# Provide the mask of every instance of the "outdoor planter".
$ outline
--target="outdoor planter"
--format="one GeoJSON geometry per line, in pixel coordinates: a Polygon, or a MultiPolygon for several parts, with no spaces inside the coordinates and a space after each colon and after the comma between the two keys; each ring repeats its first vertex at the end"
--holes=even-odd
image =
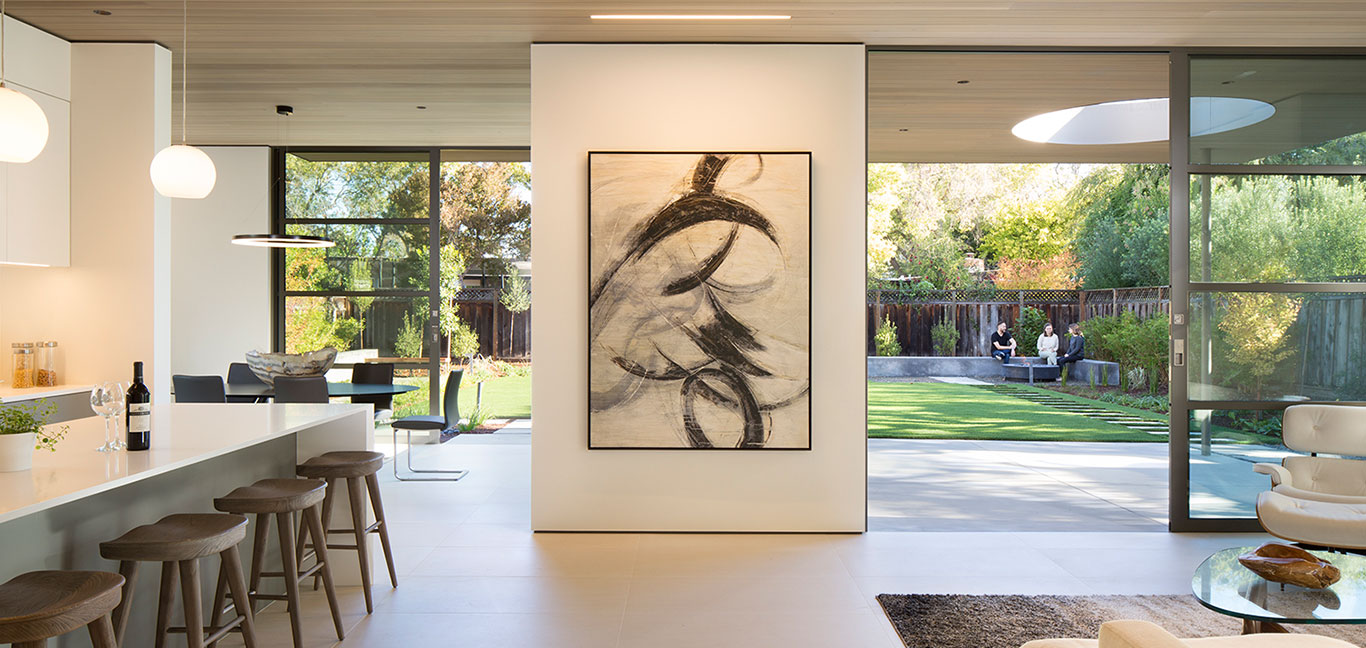
{"type": "Polygon", "coordinates": [[[0,434],[0,472],[11,472],[22,471],[31,469],[36,440],[33,432],[18,434],[0,434]]]}

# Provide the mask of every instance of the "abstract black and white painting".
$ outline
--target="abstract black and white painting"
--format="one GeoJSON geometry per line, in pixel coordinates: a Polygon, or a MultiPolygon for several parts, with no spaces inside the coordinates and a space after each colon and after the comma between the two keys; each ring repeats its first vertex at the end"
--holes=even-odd
{"type": "Polygon", "coordinates": [[[810,411],[811,157],[809,153],[671,153],[597,152],[589,153],[589,449],[810,449],[810,411]]]}

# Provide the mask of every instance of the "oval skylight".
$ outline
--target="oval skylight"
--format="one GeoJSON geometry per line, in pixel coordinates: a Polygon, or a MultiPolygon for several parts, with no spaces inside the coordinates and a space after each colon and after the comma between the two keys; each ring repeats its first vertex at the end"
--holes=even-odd
{"type": "MultiPolygon", "coordinates": [[[[1164,141],[1168,139],[1168,98],[1148,98],[1103,103],[1064,109],[1034,116],[1020,122],[1012,128],[1012,133],[1019,138],[1034,142],[1079,145],[1125,144],[1164,141]]],[[[1265,120],[1275,115],[1275,107],[1268,103],[1252,99],[1228,97],[1191,97],[1191,133],[1192,137],[1236,130],[1265,120]]]]}

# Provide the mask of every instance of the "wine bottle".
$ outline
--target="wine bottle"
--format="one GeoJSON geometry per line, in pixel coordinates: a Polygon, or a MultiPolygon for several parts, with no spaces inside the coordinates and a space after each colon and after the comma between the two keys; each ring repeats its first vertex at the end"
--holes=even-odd
{"type": "Polygon", "coordinates": [[[143,362],[134,362],[133,369],[134,373],[133,381],[126,394],[126,419],[127,441],[128,451],[144,451],[149,449],[150,445],[151,402],[150,392],[143,382],[143,362]]]}

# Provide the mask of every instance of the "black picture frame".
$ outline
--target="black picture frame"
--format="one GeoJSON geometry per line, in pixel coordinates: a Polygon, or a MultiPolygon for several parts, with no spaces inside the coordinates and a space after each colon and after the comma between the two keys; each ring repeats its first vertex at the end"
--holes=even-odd
{"type": "Polygon", "coordinates": [[[586,193],[586,271],[588,288],[587,343],[585,350],[588,384],[586,420],[587,426],[586,441],[587,449],[625,451],[635,450],[696,452],[737,451],[755,452],[768,451],[811,451],[814,445],[811,414],[812,344],[812,314],[813,308],[811,282],[814,277],[814,242],[811,237],[813,220],[813,183],[814,171],[811,152],[778,150],[758,151],[677,150],[657,151],[625,150],[592,150],[587,152],[586,193]],[[698,156],[699,162],[706,156],[757,156],[761,157],[786,156],[802,156],[806,158],[805,196],[806,206],[806,219],[800,223],[806,228],[806,343],[805,356],[806,386],[800,397],[806,409],[805,424],[805,446],[756,447],[739,444],[733,447],[698,447],[680,444],[676,446],[616,445],[595,444],[594,435],[592,398],[594,365],[593,349],[594,289],[594,244],[593,235],[594,219],[593,202],[594,174],[594,157],[599,155],[682,156],[698,156]]]}

